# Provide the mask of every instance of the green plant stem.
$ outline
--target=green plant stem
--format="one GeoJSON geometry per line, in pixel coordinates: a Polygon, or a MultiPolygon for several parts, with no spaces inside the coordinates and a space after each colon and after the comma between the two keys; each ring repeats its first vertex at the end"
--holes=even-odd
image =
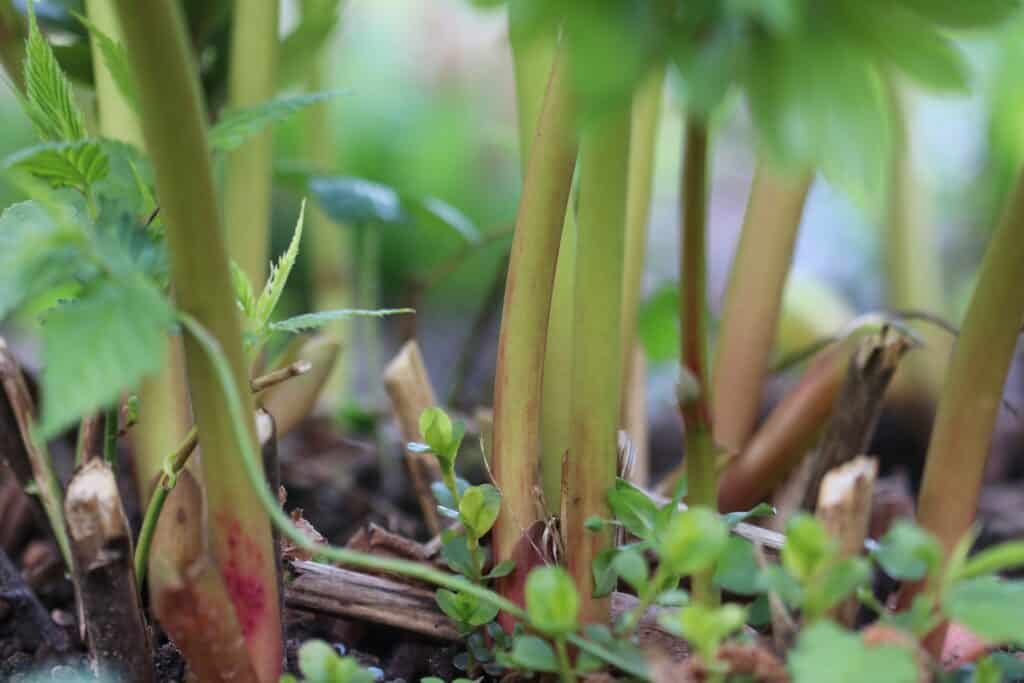
{"type": "Polygon", "coordinates": [[[750,192],[741,236],[732,265],[717,337],[711,387],[715,442],[729,453],[739,453],[745,448],[754,430],[761,405],[762,391],[774,345],[785,284],[791,265],[803,208],[813,176],[805,171],[790,176],[762,161],[758,162],[750,192]]]}
{"type": "MultiPolygon", "coordinates": [[[[224,214],[230,254],[246,274],[257,291],[265,281],[268,263],[271,191],[272,130],[268,127],[228,154],[226,161],[224,195],[224,214]]],[[[279,0],[235,0],[232,25],[228,91],[230,107],[236,109],[265,103],[273,97],[278,46],[279,0]]]]}
{"type": "MultiPolygon", "coordinates": [[[[266,484],[255,445],[255,438],[248,426],[240,393],[233,378],[233,369],[216,338],[194,317],[183,313],[178,316],[184,329],[208,358],[225,395],[232,426],[241,456],[241,461],[251,490],[275,526],[298,547],[311,551],[313,555],[338,564],[377,571],[394,573],[458,592],[463,592],[494,606],[515,618],[530,623],[527,612],[515,603],[488,589],[457,575],[450,574],[419,562],[389,558],[316,542],[296,527],[266,484]]],[[[570,644],[642,680],[650,680],[647,671],[635,663],[575,634],[571,634],[566,638],[570,644]]]]}
{"type": "MultiPolygon", "coordinates": [[[[942,316],[946,311],[941,269],[939,222],[927,214],[918,181],[914,174],[912,160],[912,131],[908,123],[905,108],[906,93],[900,91],[896,77],[889,75],[888,82],[893,121],[892,170],[887,203],[886,238],[882,240],[886,282],[886,301],[891,310],[921,310],[942,316]]],[[[917,395],[929,402],[939,395],[945,374],[952,338],[930,324],[917,330],[924,336],[924,347],[905,360],[908,372],[897,373],[894,379],[893,393],[917,395]]]]}
{"type": "Polygon", "coordinates": [[[555,644],[559,667],[559,673],[562,683],[574,683],[576,680],[571,664],[565,638],[559,637],[555,639],[555,644]]]}
{"type": "MultiPolygon", "coordinates": [[[[310,251],[314,285],[313,295],[317,310],[333,310],[351,307],[353,298],[352,242],[350,230],[331,221],[317,203],[307,206],[309,230],[314,246],[310,251]]],[[[322,102],[311,105],[305,113],[304,142],[305,155],[318,173],[329,174],[335,167],[335,148],[330,118],[330,103],[322,102]]],[[[349,395],[352,371],[350,353],[340,353],[323,391],[325,407],[329,414],[336,415],[349,395]]],[[[349,349],[354,323],[340,319],[324,329],[344,350],[349,349]]],[[[317,59],[306,87],[308,92],[319,92],[324,88],[327,54],[317,59]]]]}
{"type": "Polygon", "coordinates": [[[611,517],[606,496],[614,486],[618,459],[618,431],[622,380],[620,340],[623,264],[631,118],[629,107],[588,122],[581,133],[579,172],[580,195],[578,217],[571,375],[570,440],[564,485],[566,499],[563,505],[562,532],[566,541],[568,568],[581,596],[580,617],[584,623],[607,623],[610,618],[610,600],[594,598],[593,561],[613,543],[610,531],[589,532],[584,525],[589,516],[611,517]]]}
{"type": "MultiPolygon", "coordinates": [[[[256,441],[252,399],[248,391],[247,364],[242,344],[240,320],[232,288],[224,233],[221,228],[206,137],[204,110],[178,4],[169,1],[140,4],[131,0],[116,0],[128,55],[135,70],[144,139],[153,164],[157,191],[165,224],[172,282],[179,307],[204,324],[221,344],[231,370],[230,381],[239,394],[250,445],[256,441]]],[[[276,681],[280,673],[282,657],[281,628],[275,558],[270,525],[257,491],[239,485],[239,443],[229,404],[229,394],[211,361],[195,341],[186,341],[185,350],[192,405],[203,448],[202,470],[207,500],[206,514],[212,555],[229,588],[245,632],[250,657],[262,682],[276,681]],[[241,557],[238,549],[240,538],[247,552],[241,557]],[[252,598],[254,593],[261,597],[254,605],[252,598]]]]}
{"type": "MultiPolygon", "coordinates": [[[[143,505],[148,499],[154,482],[159,475],[163,457],[178,441],[188,428],[188,404],[184,379],[184,370],[180,344],[176,337],[169,337],[162,368],[157,374],[143,379],[140,383],[138,391],[140,399],[140,424],[134,433],[135,445],[134,469],[137,489],[143,505]]],[[[99,117],[99,131],[105,137],[126,142],[141,149],[144,145],[138,115],[119,88],[110,71],[100,49],[94,45],[92,57],[99,117]]],[[[86,0],[86,7],[89,19],[97,28],[116,41],[122,42],[122,33],[112,0],[86,0]]]]}
{"type": "MultiPolygon", "coordinates": [[[[717,480],[716,451],[711,431],[706,360],[707,337],[706,320],[706,260],[708,147],[707,130],[705,122],[688,119],[685,125],[681,194],[682,208],[680,271],[681,293],[680,300],[681,366],[692,382],[696,382],[696,387],[681,388],[679,407],[683,418],[685,433],[685,469],[687,478],[689,505],[717,509],[717,480]],[[688,391],[695,391],[695,395],[686,395],[688,391]]],[[[718,602],[709,571],[693,576],[693,597],[706,604],[718,602]]]]}
{"type": "Polygon", "coordinates": [[[989,242],[968,311],[955,346],[945,385],[941,395],[929,446],[918,506],[918,522],[938,537],[948,555],[971,527],[976,513],[986,459],[1008,372],[1024,317],[1024,299],[1020,291],[1021,272],[1024,261],[1024,176],[1020,176],[1001,221],[989,242]]]}
{"type": "Polygon", "coordinates": [[[665,68],[657,68],[638,89],[634,96],[629,165],[629,182],[627,196],[626,231],[622,303],[621,345],[623,356],[622,364],[624,381],[629,375],[629,365],[632,361],[632,350],[636,337],[637,317],[642,291],[648,227],[654,176],[656,149],[661,113],[665,74],[665,68]]]}
{"type": "MultiPolygon", "coordinates": [[[[535,501],[536,467],[539,445],[539,406],[541,399],[544,354],[558,249],[571,184],[576,152],[573,127],[574,115],[566,69],[564,48],[560,48],[554,64],[530,157],[519,207],[506,284],[495,379],[492,470],[503,497],[502,509],[492,535],[496,563],[511,559],[524,533],[539,517],[535,501]]],[[[514,578],[500,583],[502,590],[513,590],[514,578]]]]}
{"type": "MultiPolygon", "coordinates": [[[[134,560],[137,580],[141,587],[148,568],[148,559],[156,527],[168,496],[175,488],[178,477],[186,466],[198,443],[198,431],[193,425],[178,445],[162,459],[161,472],[147,506],[136,544],[134,560]]],[[[299,361],[288,366],[268,373],[253,380],[250,384],[253,393],[259,393],[280,383],[308,372],[311,368],[310,364],[304,361],[299,361]]]]}
{"type": "Polygon", "coordinates": [[[119,420],[119,406],[116,402],[113,406],[107,408],[104,417],[104,429],[103,452],[104,461],[112,467],[116,467],[117,461],[118,436],[119,420]]]}
{"type": "Polygon", "coordinates": [[[27,28],[25,22],[11,0],[0,0],[0,62],[11,81],[19,92],[24,92],[24,71],[23,67],[25,52],[25,42],[27,35],[27,28]]]}
{"type": "Polygon", "coordinates": [[[551,73],[557,42],[556,30],[539,31],[531,20],[530,13],[523,3],[513,2],[508,7],[509,38],[512,51],[515,80],[521,170],[524,176],[528,168],[528,162],[551,73]]]}

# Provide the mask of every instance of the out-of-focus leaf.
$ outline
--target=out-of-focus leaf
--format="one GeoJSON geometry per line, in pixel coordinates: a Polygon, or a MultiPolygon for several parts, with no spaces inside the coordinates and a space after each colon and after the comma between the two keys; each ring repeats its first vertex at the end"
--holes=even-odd
{"type": "Polygon", "coordinates": [[[75,421],[114,401],[123,391],[132,387],[142,378],[159,370],[162,362],[166,334],[174,319],[172,309],[163,295],[141,277],[116,280],[103,279],[84,291],[78,300],[60,306],[47,315],[43,327],[43,407],[41,431],[44,437],[52,436],[75,421]]]}
{"type": "Polygon", "coordinates": [[[665,362],[677,359],[679,351],[679,297],[678,288],[674,285],[663,287],[655,292],[641,304],[638,319],[638,334],[648,359],[653,363],[665,362]]]}
{"type": "Polygon", "coordinates": [[[820,621],[804,629],[801,633],[796,647],[789,656],[788,667],[795,683],[861,683],[866,680],[875,683],[915,683],[918,679],[918,672],[912,655],[909,650],[895,646],[883,646],[867,647],[856,634],[847,633],[828,621],[820,621]]]}
{"type": "Polygon", "coordinates": [[[209,143],[214,150],[229,151],[238,147],[251,137],[270,125],[288,118],[308,106],[339,95],[341,92],[322,92],[309,94],[280,97],[255,106],[225,112],[209,132],[209,143]]]}
{"type": "Polygon", "coordinates": [[[951,588],[942,605],[947,615],[990,643],[998,645],[1024,645],[1024,584],[991,576],[984,576],[958,582],[951,588]]]}
{"type": "Polygon", "coordinates": [[[340,0],[301,0],[301,19],[297,26],[281,41],[277,69],[278,87],[286,87],[300,83],[308,77],[330,36],[338,24],[340,0]]]}

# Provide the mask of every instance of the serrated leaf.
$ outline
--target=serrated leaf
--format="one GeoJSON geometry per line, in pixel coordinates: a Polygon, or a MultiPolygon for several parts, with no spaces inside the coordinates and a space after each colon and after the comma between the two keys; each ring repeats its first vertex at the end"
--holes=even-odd
{"type": "Polygon", "coordinates": [[[49,43],[39,30],[34,9],[29,5],[29,33],[26,43],[24,63],[25,101],[27,112],[42,140],[54,142],[67,142],[84,138],[86,130],[83,117],[75,102],[72,87],[61,68],[49,43]]]}
{"type": "Polygon", "coordinates": [[[271,322],[268,327],[273,331],[292,333],[298,333],[321,328],[335,321],[357,317],[381,318],[394,315],[415,314],[416,310],[409,308],[401,308],[397,309],[341,309],[304,314],[292,317],[281,321],[271,322]]]}
{"type": "Polygon", "coordinates": [[[47,316],[42,329],[43,347],[43,409],[41,429],[42,437],[51,437],[75,421],[116,400],[123,391],[132,387],[142,378],[159,370],[162,362],[166,334],[174,319],[172,309],[161,293],[140,277],[116,281],[101,280],[83,292],[78,300],[58,307],[47,316]]]}
{"type": "Polygon", "coordinates": [[[74,221],[57,220],[39,201],[27,201],[11,205],[0,214],[0,319],[4,318],[23,303],[55,288],[95,274],[95,267],[91,264],[83,263],[79,253],[79,245],[84,238],[80,225],[74,221]]]}
{"type": "Polygon", "coordinates": [[[54,142],[42,143],[19,151],[7,157],[3,163],[5,169],[26,173],[46,182],[55,188],[68,187],[80,190],[84,193],[95,183],[105,178],[110,170],[110,163],[106,153],[98,141],[84,139],[71,142],[54,142]]]}
{"type": "Polygon", "coordinates": [[[76,18],[88,29],[91,39],[99,48],[105,65],[122,96],[133,111],[138,111],[138,96],[136,84],[129,62],[127,52],[124,46],[100,29],[86,17],[76,13],[76,18]]]}
{"type": "Polygon", "coordinates": [[[788,667],[795,683],[861,683],[866,680],[875,683],[914,683],[919,679],[913,655],[906,649],[895,646],[883,646],[867,647],[857,635],[844,632],[834,624],[822,621],[805,628],[801,633],[795,649],[789,654],[788,667]]]}
{"type": "Polygon", "coordinates": [[[990,576],[984,576],[957,582],[949,591],[942,603],[942,607],[948,616],[966,627],[983,639],[994,645],[1024,645],[1024,584],[1017,581],[1009,581],[990,576]]]}
{"type": "Polygon", "coordinates": [[[256,297],[250,281],[248,277],[238,264],[233,260],[230,261],[232,286],[240,309],[248,320],[255,317],[256,311],[256,297]]]}
{"type": "Polygon", "coordinates": [[[304,224],[305,201],[303,201],[293,234],[288,247],[275,264],[271,264],[270,273],[262,291],[256,302],[254,318],[257,330],[265,329],[279,301],[297,258],[304,224]]]}
{"type": "Polygon", "coordinates": [[[228,151],[238,148],[249,138],[257,134],[270,125],[284,120],[312,104],[341,95],[339,91],[334,91],[282,97],[251,107],[226,111],[209,131],[209,143],[212,148],[219,151],[228,151]]]}

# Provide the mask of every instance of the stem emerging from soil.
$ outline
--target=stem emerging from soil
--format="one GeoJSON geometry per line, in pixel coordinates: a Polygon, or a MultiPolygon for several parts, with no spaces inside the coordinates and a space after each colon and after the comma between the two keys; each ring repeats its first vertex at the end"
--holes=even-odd
{"type": "MultiPolygon", "coordinates": [[[[538,518],[535,493],[543,364],[552,290],[562,226],[570,189],[576,152],[573,129],[574,118],[563,46],[555,61],[530,154],[511,252],[499,341],[495,384],[492,470],[503,495],[502,511],[493,532],[495,563],[511,559],[524,533],[538,518]]],[[[504,595],[514,594],[521,568],[499,583],[504,595]]]]}
{"type": "Polygon", "coordinates": [[[618,460],[617,435],[622,381],[620,339],[623,262],[630,139],[631,110],[627,107],[588,122],[582,132],[580,150],[580,200],[577,238],[571,378],[570,437],[561,528],[567,543],[568,567],[581,597],[581,620],[585,623],[607,623],[610,617],[608,599],[594,599],[593,560],[612,543],[611,531],[592,533],[583,526],[589,516],[610,517],[606,496],[614,486],[618,460]]]}
{"type": "MultiPolygon", "coordinates": [[[[172,280],[179,307],[203,323],[221,346],[231,369],[230,383],[239,397],[249,443],[255,442],[255,427],[239,318],[230,280],[228,257],[217,205],[204,123],[205,116],[179,7],[170,1],[140,4],[129,0],[116,0],[130,62],[135,67],[144,137],[154,168],[157,191],[166,225],[172,280]]],[[[278,680],[282,662],[281,624],[270,525],[257,493],[238,485],[239,443],[232,421],[228,391],[208,357],[194,341],[185,345],[191,399],[204,453],[202,460],[211,550],[233,600],[256,672],[264,683],[278,680]]]]}

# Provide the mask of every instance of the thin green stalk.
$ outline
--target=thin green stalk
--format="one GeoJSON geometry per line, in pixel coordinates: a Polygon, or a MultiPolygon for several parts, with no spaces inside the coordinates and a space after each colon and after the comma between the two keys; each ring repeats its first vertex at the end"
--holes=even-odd
{"type": "MultiPolygon", "coordinates": [[[[529,616],[522,607],[498,594],[461,576],[447,573],[420,562],[389,558],[316,542],[295,526],[266,483],[255,444],[255,438],[249,426],[241,396],[234,381],[232,367],[216,338],[195,318],[187,314],[180,314],[179,319],[185,330],[207,357],[226,397],[232,427],[241,455],[241,461],[252,493],[257,499],[276,527],[298,547],[308,550],[315,556],[334,563],[386,573],[393,573],[473,596],[493,606],[515,618],[529,623],[529,616]]],[[[574,646],[642,680],[650,680],[647,671],[636,663],[576,634],[571,634],[566,639],[574,646]]]]}
{"type": "Polygon", "coordinates": [[[118,434],[119,424],[119,405],[116,403],[105,411],[104,421],[103,457],[105,462],[112,467],[116,467],[117,461],[118,434]]]}
{"type": "Polygon", "coordinates": [[[716,344],[711,393],[715,442],[729,453],[740,453],[747,444],[755,428],[761,405],[763,383],[767,375],[776,336],[784,289],[791,265],[804,204],[813,176],[805,171],[791,177],[759,160],[749,195],[741,237],[733,260],[716,344]]]}
{"type": "Polygon", "coordinates": [[[587,123],[581,134],[575,294],[572,343],[570,436],[563,507],[562,533],[567,542],[568,567],[581,597],[581,618],[584,623],[607,623],[610,618],[610,600],[594,598],[593,561],[612,544],[611,531],[595,533],[585,529],[585,521],[593,515],[609,519],[608,492],[614,487],[618,457],[618,431],[622,380],[620,340],[622,288],[631,114],[628,106],[587,123]]]}
{"type": "MultiPolygon", "coordinates": [[[[272,130],[268,127],[228,154],[226,162],[224,194],[224,216],[228,238],[229,252],[256,288],[262,287],[268,266],[271,190],[272,130]]],[[[230,108],[241,108],[262,104],[274,96],[278,43],[279,0],[235,0],[232,24],[228,93],[230,108]]]]}
{"type": "MultiPolygon", "coordinates": [[[[133,435],[135,448],[134,469],[140,500],[144,504],[161,469],[163,456],[174,446],[188,427],[188,404],[184,379],[184,370],[179,340],[169,336],[161,371],[142,380],[139,386],[140,408],[140,422],[133,435]]],[[[105,137],[126,142],[142,149],[144,145],[138,115],[121,91],[111,73],[101,50],[94,43],[92,55],[99,120],[99,131],[105,137]]],[[[122,31],[114,9],[113,0],[86,0],[86,8],[89,19],[98,29],[118,42],[122,42],[122,31]]]]}
{"type": "Polygon", "coordinates": [[[555,641],[556,651],[558,659],[560,680],[564,683],[574,683],[576,680],[571,664],[565,638],[559,636],[555,641]]]}
{"type": "MultiPolygon", "coordinates": [[[[545,345],[558,250],[575,161],[574,118],[564,47],[558,50],[532,147],[520,203],[510,258],[499,341],[495,383],[492,470],[503,495],[502,512],[495,527],[492,540],[496,562],[512,559],[525,531],[538,519],[535,488],[539,439],[539,420],[545,345]]],[[[519,571],[499,583],[503,591],[513,592],[519,571]]]]}
{"type": "Polygon", "coordinates": [[[918,522],[939,538],[948,554],[970,529],[975,517],[985,465],[995,423],[1001,404],[1004,385],[1016,346],[1024,313],[1024,300],[1020,288],[1024,250],[1024,176],[1019,176],[1014,193],[988,245],[968,311],[956,342],[946,382],[941,395],[929,446],[918,506],[918,522]]]}
{"type": "MultiPolygon", "coordinates": [[[[706,260],[708,148],[707,128],[704,122],[688,118],[685,125],[681,196],[680,301],[681,365],[685,374],[680,388],[679,405],[685,428],[685,468],[688,484],[689,505],[717,509],[717,483],[716,451],[711,431],[706,360],[707,337],[706,320],[706,260]]],[[[717,602],[716,592],[712,586],[710,573],[704,572],[693,577],[693,594],[699,601],[717,602]]]]}
{"type": "MultiPolygon", "coordinates": [[[[308,206],[308,224],[314,247],[309,251],[312,262],[314,302],[317,310],[334,310],[352,307],[353,296],[351,233],[347,226],[340,226],[331,221],[315,202],[308,206]]],[[[304,154],[317,172],[327,174],[335,169],[335,148],[330,119],[330,103],[322,102],[309,106],[305,113],[304,140],[304,154]]],[[[353,353],[340,353],[322,394],[328,414],[334,415],[338,413],[349,394],[352,369],[350,359],[353,353]]],[[[339,319],[324,330],[347,351],[352,334],[353,323],[339,319]]],[[[306,87],[309,93],[323,90],[327,55],[321,55],[315,65],[306,87]]]]}
{"type": "MultiPolygon", "coordinates": [[[[571,362],[571,333],[576,234],[574,209],[568,205],[564,218],[552,292],[545,349],[540,418],[540,475],[546,515],[557,515],[560,510],[562,463],[569,441],[570,381],[566,369],[571,362]]],[[[509,28],[515,71],[521,166],[524,177],[528,168],[529,155],[552,67],[557,37],[554,31],[540,32],[528,25],[523,26],[522,3],[511,3],[509,9],[509,28]]]]}
{"type": "MultiPolygon", "coordinates": [[[[920,310],[943,316],[945,312],[938,228],[940,222],[925,214],[927,210],[922,200],[918,179],[914,176],[912,160],[912,130],[908,124],[905,106],[906,93],[900,91],[896,79],[890,75],[888,81],[893,123],[892,168],[887,210],[885,239],[881,240],[885,269],[888,307],[895,310],[920,310]]],[[[893,393],[904,394],[908,390],[930,402],[941,390],[953,337],[929,324],[918,329],[924,340],[924,347],[905,360],[908,372],[897,373],[893,393]]]]}
{"type": "MultiPolygon", "coordinates": [[[[161,467],[162,471],[147,505],[136,544],[134,560],[136,576],[140,587],[143,583],[149,564],[148,560],[157,524],[169,494],[174,490],[179,476],[187,465],[198,443],[198,431],[193,425],[181,441],[162,461],[161,467]]],[[[251,383],[253,393],[261,392],[291,378],[304,374],[311,369],[311,365],[304,361],[299,361],[254,379],[251,383]]]]}
{"type": "MultiPolygon", "coordinates": [[[[231,283],[225,238],[219,218],[205,128],[206,118],[178,4],[167,0],[142,4],[129,0],[115,0],[130,61],[135,70],[144,139],[153,164],[157,191],[166,228],[172,282],[179,307],[204,324],[221,344],[231,369],[231,380],[245,408],[243,413],[250,442],[256,441],[252,399],[248,391],[247,361],[243,350],[240,321],[231,283]]],[[[192,404],[204,455],[202,460],[211,552],[231,594],[255,669],[263,682],[277,681],[282,661],[281,627],[275,559],[269,522],[257,491],[238,485],[239,445],[226,390],[209,358],[194,341],[186,342],[185,350],[192,404]]]]}
{"type": "Polygon", "coordinates": [[[657,68],[637,90],[634,96],[629,165],[629,182],[627,196],[626,231],[622,303],[621,345],[623,355],[622,365],[624,381],[629,375],[629,366],[632,361],[632,349],[636,338],[637,314],[641,296],[655,165],[656,147],[660,123],[665,74],[665,68],[657,68]]]}

